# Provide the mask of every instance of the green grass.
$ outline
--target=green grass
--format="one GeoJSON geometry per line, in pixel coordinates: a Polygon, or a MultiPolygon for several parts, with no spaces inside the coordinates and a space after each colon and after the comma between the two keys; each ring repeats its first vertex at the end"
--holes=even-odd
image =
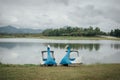
{"type": "Polygon", "coordinates": [[[5,35],[0,35],[0,38],[35,38],[44,39],[48,39],[61,40],[120,40],[120,38],[113,38],[103,37],[97,36],[99,37],[86,37],[72,36],[43,36],[40,34],[3,34],[5,35]]]}
{"type": "Polygon", "coordinates": [[[91,37],[86,37],[82,36],[84,37],[78,36],[44,36],[41,34],[0,34],[0,38],[36,38],[49,39],[62,40],[120,40],[120,38],[110,37],[108,38],[107,36],[103,36],[91,37]]]}
{"type": "Polygon", "coordinates": [[[39,38],[45,39],[49,39],[62,40],[120,40],[120,38],[113,38],[99,37],[82,37],[68,36],[40,36],[39,38]]]}
{"type": "Polygon", "coordinates": [[[6,65],[0,64],[3,66],[0,66],[0,80],[120,80],[120,64],[102,64],[88,65],[84,65],[68,67],[56,66],[58,67],[42,67],[35,65],[26,65],[28,66],[24,65],[6,65]]]}

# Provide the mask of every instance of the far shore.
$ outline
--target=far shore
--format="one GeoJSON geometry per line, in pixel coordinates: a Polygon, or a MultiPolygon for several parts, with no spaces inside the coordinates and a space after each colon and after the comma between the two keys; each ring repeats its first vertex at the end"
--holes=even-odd
{"type": "Polygon", "coordinates": [[[43,36],[39,34],[17,34],[15,35],[0,35],[0,38],[32,38],[43,39],[47,39],[60,40],[120,40],[120,38],[109,36],[98,36],[92,37],[78,36],[43,36]]]}

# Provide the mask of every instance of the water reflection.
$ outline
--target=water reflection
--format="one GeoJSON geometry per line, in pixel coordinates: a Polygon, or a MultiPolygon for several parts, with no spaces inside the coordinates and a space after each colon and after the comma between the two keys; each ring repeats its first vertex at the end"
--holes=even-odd
{"type": "MultiPolygon", "coordinates": [[[[91,51],[95,49],[97,52],[100,48],[100,44],[69,44],[72,49],[78,49],[76,50],[82,49],[80,50],[85,49],[89,49],[87,50],[91,51]]],[[[50,45],[51,45],[51,47],[57,48],[64,49],[67,44],[59,43],[46,43],[45,46],[50,45]]]]}
{"type": "Polygon", "coordinates": [[[16,44],[12,43],[0,43],[0,47],[6,48],[10,49],[16,46],[16,44]]]}
{"type": "Polygon", "coordinates": [[[43,43],[26,43],[22,42],[22,43],[17,42],[13,43],[9,42],[0,42],[0,47],[4,47],[5,48],[11,49],[18,46],[28,46],[41,45],[43,43]]]}
{"type": "MultiPolygon", "coordinates": [[[[101,41],[84,41],[85,42],[79,41],[75,43],[65,43],[63,41],[55,43],[54,42],[50,43],[49,41],[45,42],[37,40],[39,42],[35,42],[33,39],[34,42],[23,42],[25,41],[19,42],[20,41],[16,42],[0,42],[0,62],[4,63],[13,64],[40,64],[42,60],[41,53],[41,51],[46,50],[48,44],[49,45],[51,46],[51,51],[52,49],[55,53],[56,62],[59,64],[60,61],[66,53],[65,50],[66,52],[65,46],[68,44],[70,45],[72,49],[78,50],[80,52],[79,56],[80,54],[81,61],[85,64],[102,63],[120,63],[120,42],[118,41],[105,41],[107,40],[101,41]]],[[[72,54],[72,57],[74,57],[77,55],[72,54]]]]}
{"type": "MultiPolygon", "coordinates": [[[[58,43],[0,43],[0,47],[8,48],[9,49],[13,48],[17,46],[27,46],[40,45],[42,44],[46,46],[49,45],[52,47],[57,48],[64,49],[67,44],[68,46],[68,44],[58,43]]],[[[87,50],[91,51],[95,49],[96,51],[100,49],[100,44],[69,44],[73,50],[74,49],[78,49],[76,50],[81,49],[81,50],[84,49],[89,49],[87,50]]],[[[112,47],[113,47],[113,46],[112,45],[112,47]]]]}
{"type": "Polygon", "coordinates": [[[39,44],[34,43],[36,44],[32,43],[5,43],[5,45],[4,44],[4,42],[0,47],[0,60],[2,63],[9,64],[40,64],[41,54],[41,50],[44,50],[46,47],[42,44],[37,43],[39,44]],[[2,47],[3,44],[4,46],[2,47]]]}
{"type": "Polygon", "coordinates": [[[118,49],[120,49],[120,44],[111,44],[111,48],[118,49]]]}

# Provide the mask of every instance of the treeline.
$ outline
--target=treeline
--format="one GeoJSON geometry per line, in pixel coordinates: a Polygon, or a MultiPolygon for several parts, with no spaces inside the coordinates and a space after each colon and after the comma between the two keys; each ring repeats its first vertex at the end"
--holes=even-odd
{"type": "Polygon", "coordinates": [[[38,33],[34,34],[32,33],[28,33],[24,34],[26,33],[12,34],[4,33],[0,33],[0,37],[2,38],[3,37],[33,37],[48,36],[89,36],[87,37],[91,36],[89,37],[94,36],[104,35],[111,36],[120,37],[120,29],[116,29],[112,30],[109,32],[108,33],[101,31],[99,27],[94,28],[91,26],[88,28],[82,28],[69,26],[65,26],[65,27],[57,29],[47,29],[43,31],[41,32],[43,33],[38,33]]]}
{"type": "Polygon", "coordinates": [[[94,28],[90,26],[89,28],[81,28],[68,26],[67,27],[56,29],[47,29],[42,32],[43,35],[46,36],[91,36],[102,35],[106,35],[106,33],[101,31],[99,27],[96,27],[94,30],[94,28]]]}
{"type": "Polygon", "coordinates": [[[120,29],[114,29],[116,30],[111,30],[110,35],[111,36],[120,37],[120,29]]]}

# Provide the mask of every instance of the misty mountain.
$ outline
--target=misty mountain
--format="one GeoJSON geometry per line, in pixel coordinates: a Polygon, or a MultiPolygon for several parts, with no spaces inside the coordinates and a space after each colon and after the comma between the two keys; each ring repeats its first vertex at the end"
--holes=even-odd
{"type": "Polygon", "coordinates": [[[40,29],[36,29],[22,28],[18,28],[8,25],[10,26],[6,26],[0,27],[0,34],[22,34],[33,33],[31,34],[41,33],[43,31],[40,29]]]}

